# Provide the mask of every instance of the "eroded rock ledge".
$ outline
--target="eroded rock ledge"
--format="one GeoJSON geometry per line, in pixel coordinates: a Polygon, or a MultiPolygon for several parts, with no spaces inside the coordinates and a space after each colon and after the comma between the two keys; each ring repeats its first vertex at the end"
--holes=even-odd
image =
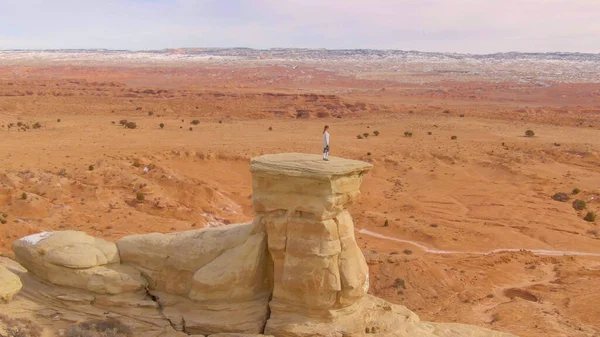
{"type": "Polygon", "coordinates": [[[178,332],[192,335],[213,335],[218,333],[263,334],[278,336],[439,336],[508,337],[512,335],[466,325],[421,322],[417,316],[405,307],[392,304],[366,294],[369,288],[368,266],[355,240],[353,220],[346,208],[359,197],[363,175],[371,169],[371,165],[364,162],[335,158],[326,163],[319,155],[290,153],[262,156],[251,160],[253,187],[253,206],[256,216],[252,223],[167,234],[155,233],[129,236],[112,243],[73,231],[42,233],[16,240],[12,246],[17,259],[30,273],[53,289],[46,294],[56,304],[66,302],[91,305],[135,319],[135,335],[170,335],[164,331],[178,332]]]}

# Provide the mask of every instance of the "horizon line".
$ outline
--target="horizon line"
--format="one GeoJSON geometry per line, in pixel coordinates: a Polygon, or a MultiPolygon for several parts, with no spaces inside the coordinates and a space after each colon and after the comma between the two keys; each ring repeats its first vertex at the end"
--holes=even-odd
{"type": "Polygon", "coordinates": [[[443,54],[466,55],[473,55],[482,56],[504,54],[567,54],[590,55],[600,55],[600,52],[596,53],[588,52],[558,51],[535,52],[507,51],[501,51],[485,53],[452,52],[438,51],[432,51],[410,50],[401,49],[355,48],[335,48],[331,49],[327,48],[295,47],[277,47],[263,48],[241,47],[176,47],[174,48],[150,49],[121,49],[99,48],[18,48],[10,49],[0,48],[0,52],[57,52],[80,51],[100,51],[123,52],[133,52],[137,53],[150,52],[160,52],[182,50],[241,50],[262,51],[264,52],[282,50],[328,51],[373,51],[396,52],[407,52],[427,54],[443,54]]]}

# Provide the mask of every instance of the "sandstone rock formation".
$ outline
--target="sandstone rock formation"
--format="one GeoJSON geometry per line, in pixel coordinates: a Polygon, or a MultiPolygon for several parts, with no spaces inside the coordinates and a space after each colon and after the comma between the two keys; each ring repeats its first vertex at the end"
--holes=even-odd
{"type": "Polygon", "coordinates": [[[360,195],[359,189],[363,176],[371,167],[369,163],[333,158],[327,162],[317,155],[291,154],[267,155],[254,159],[251,164],[253,179],[253,207],[257,215],[256,221],[266,226],[269,242],[269,249],[274,265],[274,282],[273,297],[270,303],[271,313],[265,333],[282,335],[291,334],[313,335],[321,331],[342,331],[353,334],[364,332],[365,328],[360,301],[368,292],[368,270],[364,257],[355,241],[352,218],[345,208],[360,195]]]}
{"type": "Polygon", "coordinates": [[[368,163],[331,157],[327,163],[318,155],[294,154],[262,155],[252,160],[253,206],[256,216],[252,223],[166,234],[156,233],[123,237],[115,244],[74,231],[40,233],[15,241],[13,247],[17,260],[39,279],[53,285],[72,287],[70,292],[54,295],[56,301],[92,305],[105,314],[107,308],[134,320],[136,334],[147,336],[150,331],[159,331],[154,336],[196,335],[217,336],[258,336],[262,334],[286,337],[396,336],[409,337],[511,337],[511,335],[466,325],[422,322],[418,316],[405,307],[368,295],[369,276],[367,263],[355,240],[353,219],[346,209],[359,196],[363,175],[372,167],[368,163]]]}
{"type": "Polygon", "coordinates": [[[88,235],[82,232],[72,231],[63,231],[61,232],[44,232],[28,236],[15,241],[12,246],[17,261],[29,271],[41,279],[56,285],[68,286],[89,291],[100,294],[116,294],[136,291],[146,286],[146,282],[136,268],[121,265],[118,251],[115,244],[88,235]]]}
{"type": "MultiPolygon", "coordinates": [[[[164,315],[172,322],[185,322],[185,330],[190,333],[207,334],[220,332],[261,333],[268,317],[268,302],[271,291],[266,235],[263,229],[253,224],[240,224],[225,227],[204,229],[171,234],[154,234],[129,236],[117,241],[122,263],[137,268],[148,281],[148,287],[161,305],[164,315]]],[[[176,323],[182,330],[184,323],[176,323]]]]}
{"type": "Polygon", "coordinates": [[[5,267],[0,265],[0,301],[4,301],[8,302],[8,301],[12,300],[13,296],[17,294],[22,288],[22,284],[20,278],[5,267]]]}

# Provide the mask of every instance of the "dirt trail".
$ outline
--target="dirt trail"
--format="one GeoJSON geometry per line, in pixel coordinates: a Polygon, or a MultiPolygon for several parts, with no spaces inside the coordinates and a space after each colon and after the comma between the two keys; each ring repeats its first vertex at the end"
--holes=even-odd
{"type": "Polygon", "coordinates": [[[576,251],[552,250],[529,249],[525,248],[505,248],[495,249],[487,252],[467,251],[457,251],[441,250],[430,248],[423,244],[416,242],[383,235],[381,234],[364,229],[361,229],[357,232],[382,239],[395,241],[410,244],[418,247],[426,253],[439,254],[460,254],[483,255],[506,252],[516,252],[523,251],[530,252],[536,255],[545,256],[579,256],[600,257],[600,253],[595,253],[576,251]]]}

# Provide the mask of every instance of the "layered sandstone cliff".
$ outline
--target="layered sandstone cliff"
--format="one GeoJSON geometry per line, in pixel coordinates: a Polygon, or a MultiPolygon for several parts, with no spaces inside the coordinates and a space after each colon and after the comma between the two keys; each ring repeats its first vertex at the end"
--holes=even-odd
{"type": "Polygon", "coordinates": [[[16,240],[13,247],[17,260],[41,281],[62,290],[62,294],[45,294],[58,300],[84,303],[105,310],[109,309],[129,318],[135,318],[135,334],[148,336],[154,331],[176,330],[192,335],[214,335],[218,333],[270,334],[276,336],[441,336],[508,337],[512,335],[465,325],[421,322],[417,316],[405,307],[391,304],[367,294],[369,287],[369,274],[365,259],[355,241],[353,220],[346,208],[357,199],[363,176],[372,166],[363,162],[334,158],[328,162],[322,161],[319,155],[293,154],[264,155],[252,160],[251,169],[253,180],[253,205],[256,215],[253,223],[167,234],[157,233],[124,237],[114,244],[73,231],[42,233],[16,240]]]}

